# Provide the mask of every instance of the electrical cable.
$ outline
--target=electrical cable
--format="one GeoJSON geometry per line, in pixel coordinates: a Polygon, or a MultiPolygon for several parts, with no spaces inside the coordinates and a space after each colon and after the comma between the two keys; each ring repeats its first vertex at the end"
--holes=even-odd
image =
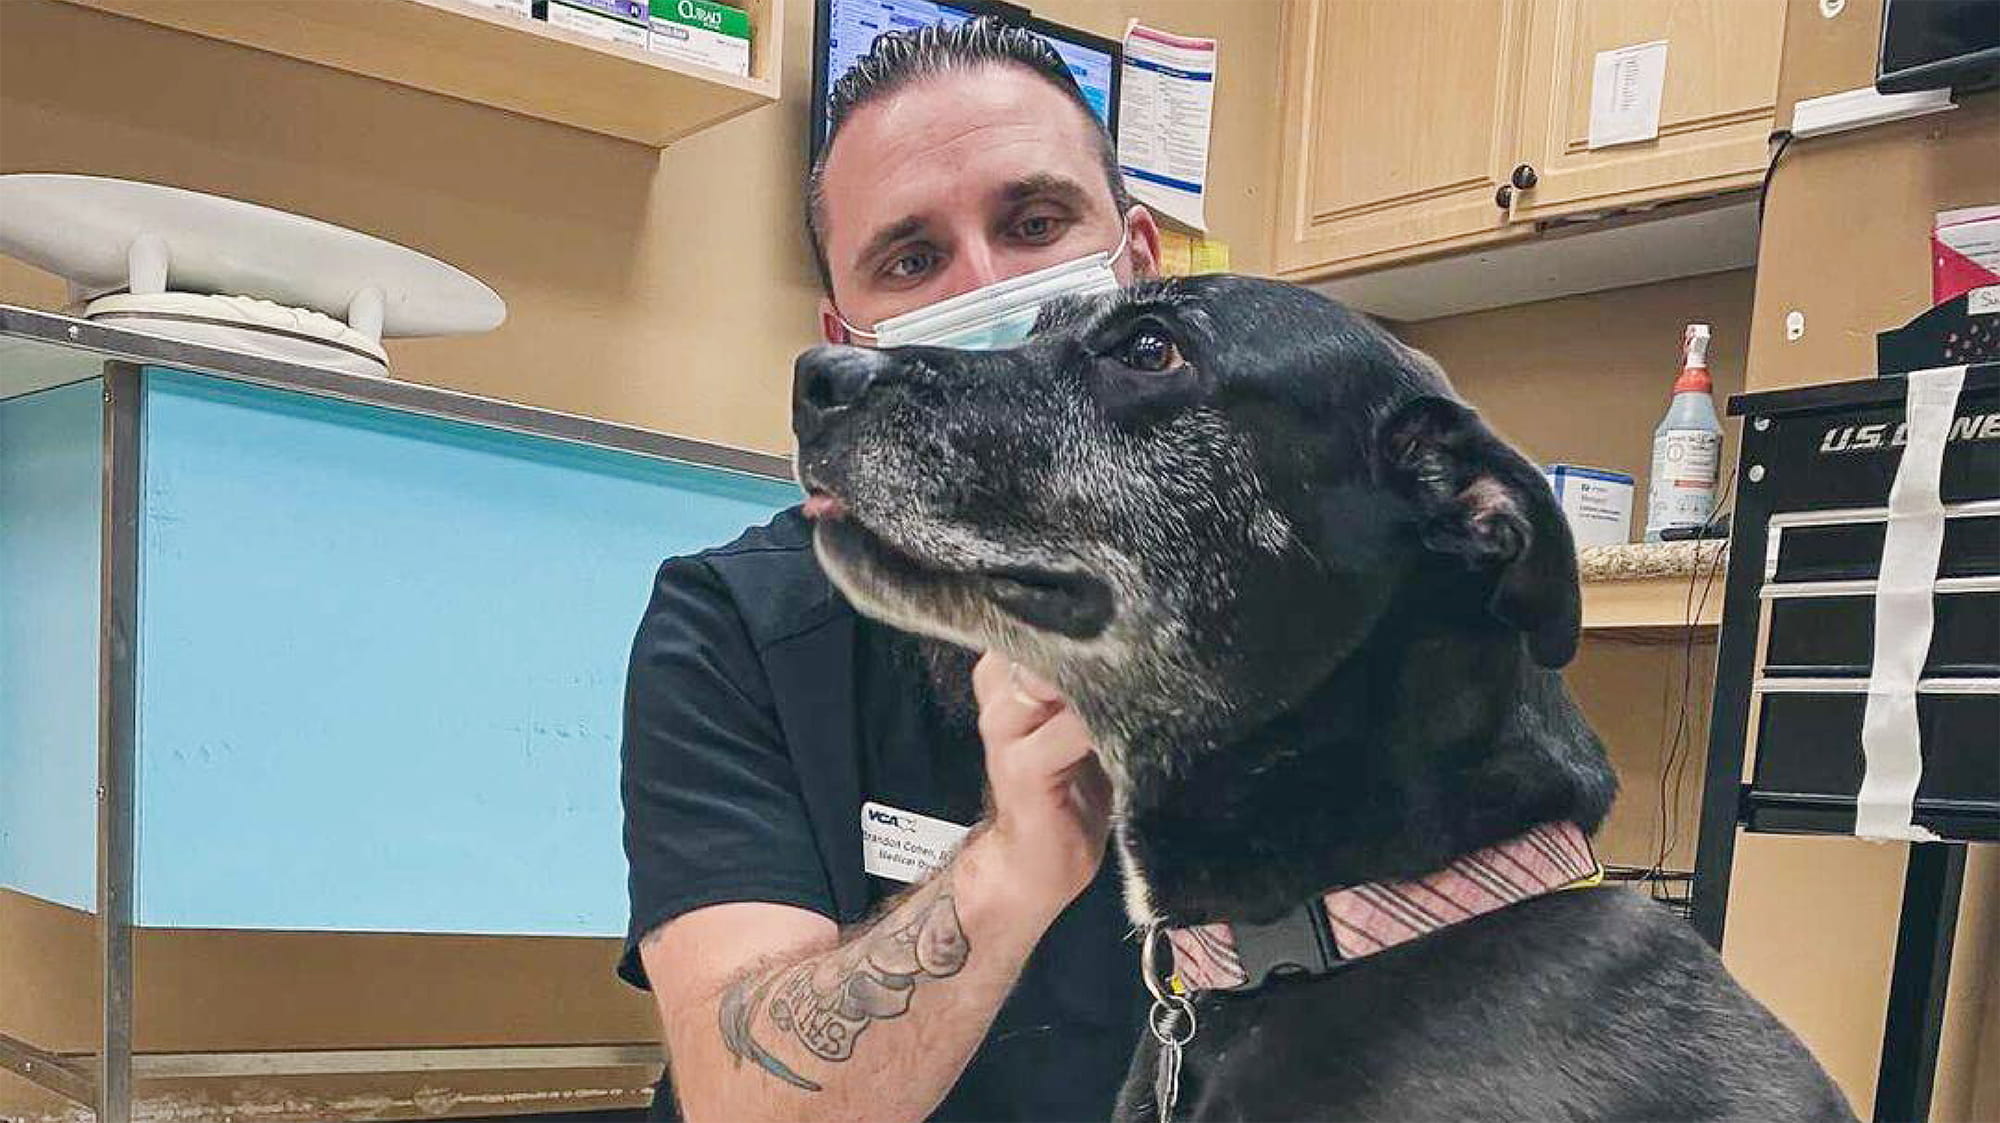
{"type": "Polygon", "coordinates": [[[1769,158],[1762,177],[1758,194],[1757,211],[1758,222],[1761,228],[1764,215],[1766,202],[1778,162],[1795,138],[1789,130],[1781,130],[1774,134],[1778,141],[1769,158]]]}
{"type": "MultiPolygon", "coordinates": [[[[1705,537],[1695,539],[1697,554],[1684,599],[1683,626],[1681,637],[1681,684],[1678,712],[1673,723],[1673,734],[1668,738],[1666,714],[1671,696],[1671,684],[1662,680],[1661,764],[1656,795],[1656,856],[1646,876],[1654,882],[1666,873],[1666,862],[1680,838],[1681,824],[1680,805],[1688,765],[1694,754],[1688,744],[1693,719],[1694,655],[1700,621],[1725,555],[1727,538],[1704,567],[1699,544],[1719,540],[1705,537]]],[[[1725,480],[1713,512],[1703,525],[1704,532],[1712,529],[1730,513],[1723,508],[1733,496],[1734,474],[1725,480]]]]}

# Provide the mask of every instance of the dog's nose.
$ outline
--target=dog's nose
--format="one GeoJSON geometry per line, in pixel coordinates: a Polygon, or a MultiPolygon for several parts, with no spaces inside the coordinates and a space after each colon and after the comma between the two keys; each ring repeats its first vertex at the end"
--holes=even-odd
{"type": "Polygon", "coordinates": [[[858,402],[894,361],[881,352],[849,346],[819,345],[803,353],[795,362],[793,405],[793,426],[796,437],[803,443],[819,431],[830,417],[858,402]]]}

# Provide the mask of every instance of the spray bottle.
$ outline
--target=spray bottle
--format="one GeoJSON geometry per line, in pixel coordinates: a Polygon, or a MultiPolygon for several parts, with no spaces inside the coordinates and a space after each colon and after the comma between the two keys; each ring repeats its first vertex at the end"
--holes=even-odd
{"type": "Polygon", "coordinates": [[[1701,526],[1713,516],[1723,431],[1712,398],[1712,382],[1707,368],[1706,353],[1710,337],[1709,324],[1689,324],[1685,331],[1682,367],[1668,411],[1655,430],[1644,541],[1660,542],[1662,530],[1672,527],[1701,526]]]}

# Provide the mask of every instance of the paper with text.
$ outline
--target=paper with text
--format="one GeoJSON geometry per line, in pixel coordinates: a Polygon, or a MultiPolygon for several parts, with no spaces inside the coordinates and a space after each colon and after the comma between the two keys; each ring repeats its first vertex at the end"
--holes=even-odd
{"type": "Polygon", "coordinates": [[[1131,195],[1162,215],[1197,230],[1206,230],[1205,199],[1217,55],[1217,40],[1175,35],[1132,23],[1127,28],[1118,124],[1118,160],[1131,195]]]}
{"type": "Polygon", "coordinates": [[[1667,60],[1668,41],[1662,40],[1604,51],[1595,56],[1587,147],[1592,149],[1651,140],[1658,136],[1667,60]]]}

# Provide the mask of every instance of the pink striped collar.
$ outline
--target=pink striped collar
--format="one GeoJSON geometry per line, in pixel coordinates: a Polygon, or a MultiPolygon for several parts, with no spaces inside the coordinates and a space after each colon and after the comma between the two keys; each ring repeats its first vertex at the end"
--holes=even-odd
{"type": "Polygon", "coordinates": [[[1557,891],[1597,884],[1603,875],[1584,830],[1572,822],[1539,825],[1510,840],[1461,857],[1440,871],[1408,881],[1367,883],[1332,890],[1268,926],[1218,922],[1166,931],[1174,954],[1173,987],[1178,991],[1243,991],[1260,986],[1271,974],[1292,971],[1321,973],[1509,905],[1557,891]]]}

